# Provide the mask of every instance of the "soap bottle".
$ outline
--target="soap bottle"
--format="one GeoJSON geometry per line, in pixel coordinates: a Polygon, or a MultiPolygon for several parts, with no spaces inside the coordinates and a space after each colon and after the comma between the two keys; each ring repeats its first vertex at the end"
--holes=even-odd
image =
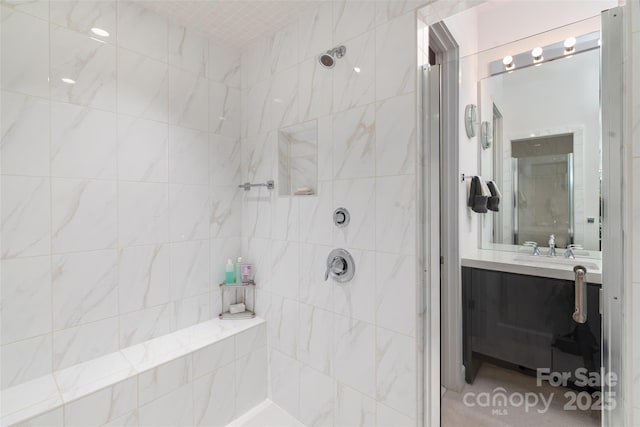
{"type": "Polygon", "coordinates": [[[225,269],[225,283],[228,284],[233,284],[235,281],[234,269],[234,265],[231,259],[228,259],[225,269]]]}
{"type": "Polygon", "coordinates": [[[242,257],[238,257],[235,266],[235,278],[237,282],[241,282],[241,273],[242,257]]]}

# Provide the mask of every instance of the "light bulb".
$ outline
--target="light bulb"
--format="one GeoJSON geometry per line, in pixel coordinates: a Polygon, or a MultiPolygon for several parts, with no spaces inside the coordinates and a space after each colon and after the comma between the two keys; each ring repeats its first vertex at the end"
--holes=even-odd
{"type": "Polygon", "coordinates": [[[575,51],[576,39],[575,37],[568,37],[564,42],[564,54],[569,54],[574,52],[575,51]]]}
{"type": "Polygon", "coordinates": [[[540,47],[535,47],[531,52],[534,62],[539,62],[543,60],[543,55],[542,57],[543,49],[540,47]]]}
{"type": "Polygon", "coordinates": [[[514,68],[515,66],[512,56],[508,55],[509,56],[505,56],[502,61],[505,66],[506,70],[510,70],[514,68]]]}

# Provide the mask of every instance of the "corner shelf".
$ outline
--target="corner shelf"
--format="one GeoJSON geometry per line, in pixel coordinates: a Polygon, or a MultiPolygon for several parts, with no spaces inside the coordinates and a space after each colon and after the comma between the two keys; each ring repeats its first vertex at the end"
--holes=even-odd
{"type": "Polygon", "coordinates": [[[256,317],[255,308],[255,293],[256,285],[253,280],[248,283],[238,283],[228,284],[223,282],[219,284],[221,291],[221,297],[222,311],[219,315],[219,318],[223,320],[231,320],[250,319],[256,317]],[[245,304],[245,311],[238,313],[230,313],[229,311],[225,311],[225,294],[230,291],[234,291],[235,301],[233,304],[241,303],[245,304]],[[252,303],[250,306],[247,297],[247,291],[251,291],[252,303]],[[239,291],[241,291],[241,295],[239,299],[238,295],[239,291]]]}

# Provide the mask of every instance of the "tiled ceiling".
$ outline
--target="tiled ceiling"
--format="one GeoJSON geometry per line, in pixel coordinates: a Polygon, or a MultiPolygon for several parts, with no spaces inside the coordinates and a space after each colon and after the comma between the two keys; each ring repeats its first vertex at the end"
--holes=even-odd
{"type": "Polygon", "coordinates": [[[300,14],[317,6],[321,2],[316,0],[198,0],[138,0],[139,4],[148,9],[169,17],[182,24],[199,30],[228,46],[242,49],[258,38],[268,35],[291,22],[300,14]]]}

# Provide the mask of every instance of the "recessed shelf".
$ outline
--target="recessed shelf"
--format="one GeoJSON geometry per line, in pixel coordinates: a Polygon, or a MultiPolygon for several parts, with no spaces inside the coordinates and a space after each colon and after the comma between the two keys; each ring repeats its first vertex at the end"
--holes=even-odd
{"type": "Polygon", "coordinates": [[[278,134],[278,164],[279,196],[304,195],[313,195],[317,194],[318,170],[317,120],[308,122],[281,129],[278,134]]]}

